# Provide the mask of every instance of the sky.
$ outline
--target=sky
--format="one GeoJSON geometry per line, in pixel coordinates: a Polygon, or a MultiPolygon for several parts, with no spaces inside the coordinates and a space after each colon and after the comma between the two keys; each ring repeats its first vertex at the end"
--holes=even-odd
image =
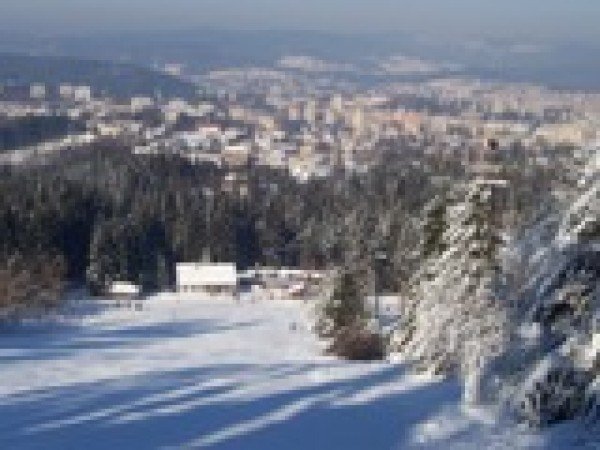
{"type": "Polygon", "coordinates": [[[409,31],[454,36],[464,35],[490,37],[530,36],[541,39],[557,38],[594,41],[600,39],[600,0],[595,0],[0,0],[0,31],[45,32],[83,31],[164,30],[201,28],[250,29],[283,29],[355,32],[394,31],[409,31]]]}

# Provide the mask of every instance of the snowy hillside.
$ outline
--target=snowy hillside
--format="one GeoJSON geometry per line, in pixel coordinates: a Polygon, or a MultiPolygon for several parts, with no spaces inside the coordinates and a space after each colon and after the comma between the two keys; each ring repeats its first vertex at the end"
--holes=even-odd
{"type": "Polygon", "coordinates": [[[0,449],[206,448],[287,449],[484,448],[577,448],[577,432],[558,427],[546,439],[511,425],[505,426],[485,413],[461,410],[459,385],[451,381],[437,381],[407,373],[401,365],[392,363],[349,363],[322,356],[322,347],[309,328],[313,321],[311,306],[292,302],[236,303],[229,301],[201,301],[164,295],[143,301],[143,307],[116,307],[88,300],[71,306],[59,322],[3,328],[0,340],[0,449]]]}

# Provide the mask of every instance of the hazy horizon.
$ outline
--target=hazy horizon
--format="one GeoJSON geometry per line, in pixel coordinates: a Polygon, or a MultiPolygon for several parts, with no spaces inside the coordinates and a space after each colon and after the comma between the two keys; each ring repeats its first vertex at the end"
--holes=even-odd
{"type": "Polygon", "coordinates": [[[107,0],[100,2],[89,0],[23,0],[4,6],[0,19],[0,30],[25,34],[142,31],[172,31],[184,29],[212,28],[217,29],[323,31],[340,33],[409,32],[453,37],[510,38],[534,38],[539,41],[568,39],[595,44],[600,37],[600,31],[596,24],[600,14],[600,2],[588,0],[567,3],[560,0],[509,0],[502,2],[475,0],[423,0],[417,3],[408,1],[374,0],[367,2],[355,0],[306,0],[299,2],[284,0],[206,0],[202,1],[186,0],[130,0],[126,2],[107,0]]]}

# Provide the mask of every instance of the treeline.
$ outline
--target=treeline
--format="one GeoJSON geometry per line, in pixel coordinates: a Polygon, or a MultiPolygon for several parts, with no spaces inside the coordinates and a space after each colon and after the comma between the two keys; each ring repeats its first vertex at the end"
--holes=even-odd
{"type": "MultiPolygon", "coordinates": [[[[234,179],[224,170],[212,165],[194,165],[176,156],[132,155],[129,148],[116,143],[104,143],[89,150],[61,156],[61,160],[44,166],[4,168],[0,180],[0,253],[4,259],[61,261],[62,269],[55,272],[61,283],[85,284],[100,293],[114,280],[127,280],[138,283],[147,291],[168,287],[174,283],[174,268],[177,261],[200,261],[208,248],[213,261],[234,261],[242,268],[254,265],[291,266],[312,268],[345,267],[357,276],[361,285],[373,287],[375,258],[384,259],[377,282],[380,290],[397,291],[419,264],[416,249],[424,238],[435,240],[444,225],[423,224],[422,209],[434,199],[442,198],[450,185],[466,175],[459,167],[449,165],[433,174],[426,164],[415,166],[403,158],[400,148],[389,154],[366,174],[339,173],[329,178],[299,183],[285,171],[261,167],[249,167],[235,173],[234,179]]],[[[504,175],[510,178],[514,205],[521,205],[523,221],[529,205],[534,204],[549,190],[544,187],[557,177],[547,167],[528,171],[508,171],[504,175]]]]}
{"type": "Polygon", "coordinates": [[[35,145],[42,142],[58,138],[67,136],[68,134],[85,130],[85,124],[80,121],[73,120],[65,116],[28,116],[15,119],[0,119],[0,152],[35,145]]]}

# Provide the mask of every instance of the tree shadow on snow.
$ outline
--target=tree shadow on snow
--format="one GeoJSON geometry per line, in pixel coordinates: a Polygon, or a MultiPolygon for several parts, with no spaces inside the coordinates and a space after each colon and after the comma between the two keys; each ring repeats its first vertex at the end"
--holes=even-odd
{"type": "Polygon", "coordinates": [[[0,364],[23,361],[48,360],[73,356],[75,352],[90,350],[105,350],[129,346],[134,347],[156,342],[156,339],[187,338],[203,334],[213,334],[250,327],[257,325],[259,321],[251,321],[220,324],[213,320],[194,319],[187,321],[181,320],[125,327],[121,326],[117,329],[78,330],[74,332],[74,327],[63,327],[53,332],[36,331],[42,334],[38,339],[32,340],[31,332],[16,332],[0,338],[0,364]]]}
{"type": "Polygon", "coordinates": [[[313,376],[315,372],[339,368],[345,363],[322,364],[216,365],[184,370],[156,373],[110,381],[76,385],[21,394],[0,399],[0,448],[83,448],[87,450],[111,448],[169,448],[278,449],[381,449],[396,448],[410,437],[412,427],[434,413],[445,404],[458,401],[460,393],[453,383],[439,383],[413,387],[404,391],[390,388],[401,381],[405,369],[399,366],[379,364],[365,374],[342,379],[331,378],[323,382],[313,376]]]}

